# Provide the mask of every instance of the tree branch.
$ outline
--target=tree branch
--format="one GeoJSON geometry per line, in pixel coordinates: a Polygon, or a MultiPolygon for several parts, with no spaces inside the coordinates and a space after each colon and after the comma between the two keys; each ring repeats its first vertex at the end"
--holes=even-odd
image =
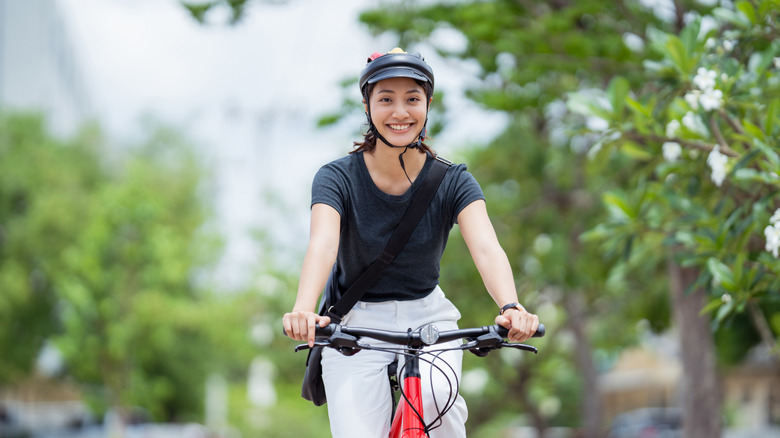
{"type": "MultiPolygon", "coordinates": [[[[670,142],[676,142],[684,146],[702,150],[710,153],[714,148],[716,146],[708,143],[676,138],[669,138],[655,134],[641,134],[634,132],[623,133],[623,136],[635,141],[650,141],[659,143],[670,142]]],[[[740,155],[727,145],[719,144],[721,153],[731,157],[737,157],[740,155]]]]}
{"type": "Polygon", "coordinates": [[[764,314],[757,305],[754,299],[749,299],[747,302],[747,306],[749,313],[754,325],[758,331],[763,343],[768,347],[770,352],[775,359],[780,359],[780,353],[777,342],[764,314]]]}
{"type": "Polygon", "coordinates": [[[725,150],[730,150],[737,156],[738,154],[731,149],[722,134],[714,118],[710,117],[709,122],[710,128],[718,143],[720,147],[720,151],[725,154],[725,150]]]}

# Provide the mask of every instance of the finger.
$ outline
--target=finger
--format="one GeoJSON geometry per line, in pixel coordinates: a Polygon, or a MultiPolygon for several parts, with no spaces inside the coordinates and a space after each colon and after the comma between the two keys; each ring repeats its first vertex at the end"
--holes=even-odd
{"type": "Polygon", "coordinates": [[[331,318],[327,316],[321,316],[319,319],[319,325],[320,327],[324,327],[331,323],[331,318]]]}
{"type": "Polygon", "coordinates": [[[286,336],[291,337],[293,336],[292,331],[292,325],[290,319],[291,315],[289,313],[285,313],[283,317],[283,329],[286,336]]]}
{"type": "Polygon", "coordinates": [[[525,316],[523,323],[524,330],[524,335],[525,339],[530,339],[536,332],[538,328],[539,324],[539,319],[537,315],[528,313],[525,316]]]}
{"type": "Polygon", "coordinates": [[[296,323],[294,324],[294,328],[296,335],[296,340],[303,341],[307,340],[305,339],[307,332],[307,321],[304,312],[298,312],[296,315],[296,323]]]}
{"type": "Polygon", "coordinates": [[[521,342],[531,337],[531,333],[529,333],[530,327],[528,320],[528,312],[513,312],[515,313],[512,317],[512,324],[514,329],[517,329],[513,331],[514,338],[515,336],[514,342],[521,342]]]}
{"type": "Polygon", "coordinates": [[[533,336],[537,331],[540,323],[539,322],[539,318],[536,314],[532,314],[532,319],[531,336],[533,336]]]}
{"type": "Polygon", "coordinates": [[[511,329],[511,323],[509,319],[505,316],[501,315],[499,315],[495,317],[495,323],[509,330],[511,329]]]}
{"type": "Polygon", "coordinates": [[[307,331],[306,336],[309,347],[313,347],[315,339],[315,327],[317,323],[318,315],[310,312],[306,319],[306,325],[307,331]]]}

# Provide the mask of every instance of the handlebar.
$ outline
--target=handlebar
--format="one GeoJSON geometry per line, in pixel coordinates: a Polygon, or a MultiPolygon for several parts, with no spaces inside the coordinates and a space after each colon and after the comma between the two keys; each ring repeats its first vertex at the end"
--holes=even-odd
{"type": "MultiPolygon", "coordinates": [[[[536,348],[522,344],[505,342],[504,338],[508,336],[508,329],[496,324],[488,326],[443,331],[439,332],[433,325],[429,324],[417,330],[410,329],[406,332],[390,331],[377,329],[348,326],[331,323],[324,327],[316,327],[315,336],[317,340],[314,345],[328,346],[336,349],[344,354],[354,354],[357,350],[371,347],[358,341],[359,338],[366,337],[414,349],[420,349],[425,346],[439,344],[461,339],[467,339],[462,348],[467,349],[478,355],[483,356],[492,349],[504,347],[511,347],[536,352],[536,348]]],[[[543,337],[545,333],[545,325],[540,323],[534,337],[543,337]]],[[[296,351],[309,348],[305,343],[297,347],[296,351]]]]}
{"type": "MultiPolygon", "coordinates": [[[[436,340],[430,343],[423,340],[422,330],[430,326],[426,326],[422,329],[415,331],[400,332],[358,327],[353,327],[331,323],[324,327],[316,326],[315,337],[331,337],[335,332],[339,326],[341,333],[356,337],[368,337],[393,344],[402,345],[409,345],[410,340],[414,343],[418,341],[426,345],[431,345],[449,342],[450,341],[465,338],[475,338],[495,331],[501,338],[506,338],[509,330],[497,324],[473,328],[459,329],[439,332],[436,340]]],[[[544,324],[539,324],[537,331],[532,337],[543,337],[545,333],[545,328],[544,324]]]]}

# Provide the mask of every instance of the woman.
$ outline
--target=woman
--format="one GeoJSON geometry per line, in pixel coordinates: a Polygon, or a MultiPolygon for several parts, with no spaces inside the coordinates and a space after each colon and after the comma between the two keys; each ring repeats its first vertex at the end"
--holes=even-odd
{"type": "MultiPolygon", "coordinates": [[[[338,286],[343,292],[380,253],[432,165],[434,154],[424,143],[428,111],[433,95],[434,78],[432,70],[419,54],[408,54],[397,48],[386,54],[374,53],[361,73],[360,86],[369,127],[364,139],[352,153],[322,167],[313,180],[310,240],[303,263],[297,297],[293,310],[283,316],[284,328],[290,337],[313,345],[315,325],[326,326],[331,318],[316,314],[317,302],[335,261],[339,267],[338,286]]],[[[342,324],[402,331],[434,322],[439,330],[456,329],[460,313],[444,295],[438,284],[440,261],[451,228],[457,223],[488,291],[500,310],[495,322],[509,329],[509,340],[519,343],[527,339],[537,330],[538,318],[519,305],[509,261],[498,241],[487,213],[484,194],[464,165],[452,165],[448,170],[428,209],[404,248],[357,304],[342,320],[342,324]]],[[[393,353],[365,350],[353,356],[344,356],[331,349],[324,349],[322,358],[323,372],[333,437],[387,437],[392,407],[386,368],[395,358],[393,353]]],[[[466,405],[459,395],[454,407],[443,417],[443,424],[429,433],[431,437],[465,437],[466,405]]],[[[441,356],[460,380],[462,351],[453,351],[441,356]]],[[[429,423],[435,414],[432,396],[424,393],[424,412],[429,423]]],[[[433,381],[433,388],[444,392],[435,398],[440,401],[446,398],[450,387],[433,381]]],[[[432,386],[424,380],[432,374],[446,380],[440,373],[430,373],[421,362],[424,389],[432,386]]]]}

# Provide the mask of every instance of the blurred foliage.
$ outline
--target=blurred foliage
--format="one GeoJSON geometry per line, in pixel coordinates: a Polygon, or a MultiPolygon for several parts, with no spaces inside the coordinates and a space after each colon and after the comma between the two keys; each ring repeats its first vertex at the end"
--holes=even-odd
{"type": "Polygon", "coordinates": [[[74,140],[59,140],[49,136],[42,116],[4,113],[0,119],[0,316],[3,322],[0,326],[0,385],[11,386],[35,371],[35,361],[43,343],[50,339],[64,357],[64,368],[58,376],[77,383],[97,415],[112,407],[126,410],[140,405],[159,421],[202,421],[205,379],[214,372],[242,385],[255,350],[249,341],[249,327],[259,305],[253,293],[218,294],[208,275],[219,255],[221,244],[214,229],[207,190],[208,174],[185,139],[163,126],[147,126],[149,136],[145,143],[120,150],[111,148],[96,127],[88,127],[74,140]]]}
{"type": "Polygon", "coordinates": [[[706,288],[712,300],[702,311],[713,314],[713,329],[738,315],[748,315],[766,343],[777,351],[776,330],[769,327],[778,306],[780,262],[772,253],[771,225],[780,219],[769,219],[780,207],[780,164],[777,141],[780,101],[780,24],[776,0],[755,2],[737,1],[734,9],[716,8],[710,17],[717,25],[705,30],[702,19],[694,17],[678,35],[657,31],[649,32],[648,48],[659,61],[645,64],[645,82],[631,86],[621,77],[615,77],[602,95],[572,94],[569,106],[589,117],[602,118],[605,126],[593,150],[594,156],[622,155],[630,159],[626,166],[634,175],[627,185],[604,195],[610,214],[606,221],[591,231],[589,237],[615,249],[633,241],[637,247],[658,251],[671,246],[678,248],[678,260],[683,266],[699,268],[701,273],[694,286],[706,288]]]}
{"type": "Polygon", "coordinates": [[[90,192],[98,188],[104,175],[99,169],[95,143],[88,132],[73,145],[65,145],[48,136],[42,118],[33,116],[3,115],[0,119],[0,301],[0,349],[3,353],[3,359],[0,363],[0,383],[12,381],[28,373],[44,342],[58,327],[56,309],[58,304],[57,285],[52,276],[62,268],[61,250],[76,245],[77,229],[81,226],[83,218],[80,214],[91,203],[90,192]]]}

